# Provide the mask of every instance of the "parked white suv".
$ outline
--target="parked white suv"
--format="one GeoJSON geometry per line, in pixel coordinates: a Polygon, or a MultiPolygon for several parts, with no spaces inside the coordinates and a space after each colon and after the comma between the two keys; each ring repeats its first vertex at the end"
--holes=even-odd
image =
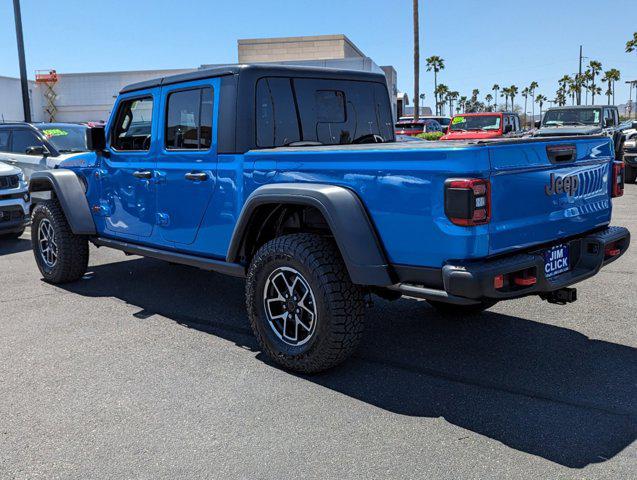
{"type": "Polygon", "coordinates": [[[20,169],[0,162],[0,239],[9,238],[18,238],[24,231],[30,219],[30,209],[31,205],[30,196],[28,190],[28,185],[23,174],[20,169]]]}
{"type": "Polygon", "coordinates": [[[63,123],[0,123],[0,161],[21,169],[28,180],[33,172],[43,170],[56,168],[62,161],[88,150],[86,137],[87,125],[63,123]]]}

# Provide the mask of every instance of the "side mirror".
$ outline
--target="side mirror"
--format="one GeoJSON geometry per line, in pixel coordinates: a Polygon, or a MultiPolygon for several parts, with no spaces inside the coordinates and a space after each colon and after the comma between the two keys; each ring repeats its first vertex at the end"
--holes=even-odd
{"type": "Polygon", "coordinates": [[[105,128],[101,126],[97,127],[91,127],[87,128],[86,133],[87,147],[89,151],[102,152],[106,147],[105,128]]]}
{"type": "Polygon", "coordinates": [[[541,126],[541,121],[535,121],[534,124],[535,128],[540,128],[541,126]]]}
{"type": "Polygon", "coordinates": [[[506,134],[511,133],[513,130],[513,126],[511,125],[505,125],[503,133],[506,134]]]}
{"type": "Polygon", "coordinates": [[[40,156],[44,156],[49,155],[49,151],[46,147],[42,145],[37,145],[39,146],[31,146],[26,149],[25,152],[28,155],[40,156]]]}

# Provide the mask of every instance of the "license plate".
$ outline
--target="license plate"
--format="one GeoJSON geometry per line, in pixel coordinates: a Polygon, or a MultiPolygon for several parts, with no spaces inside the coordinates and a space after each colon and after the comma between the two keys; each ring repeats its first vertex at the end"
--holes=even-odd
{"type": "Polygon", "coordinates": [[[569,249],[568,245],[557,245],[545,251],[544,255],[545,263],[544,269],[546,278],[550,278],[568,271],[570,267],[569,249]]]}

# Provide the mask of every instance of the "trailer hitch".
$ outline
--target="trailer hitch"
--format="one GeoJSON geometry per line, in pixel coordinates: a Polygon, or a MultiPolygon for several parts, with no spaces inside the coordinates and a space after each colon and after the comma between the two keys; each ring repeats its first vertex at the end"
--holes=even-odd
{"type": "Polygon", "coordinates": [[[577,289],[565,287],[557,290],[540,294],[540,298],[550,303],[561,305],[565,305],[568,303],[574,303],[577,299],[577,289]]]}

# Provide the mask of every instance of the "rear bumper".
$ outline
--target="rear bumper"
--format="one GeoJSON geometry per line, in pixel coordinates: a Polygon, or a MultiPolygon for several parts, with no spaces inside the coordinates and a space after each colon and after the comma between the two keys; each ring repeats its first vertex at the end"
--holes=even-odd
{"type": "Polygon", "coordinates": [[[609,227],[604,230],[556,243],[569,243],[571,268],[569,271],[551,278],[546,277],[544,271],[544,249],[525,253],[504,256],[487,261],[447,264],[442,269],[442,289],[421,285],[403,283],[390,287],[407,295],[459,304],[475,303],[485,299],[502,300],[540,294],[553,291],[572,285],[595,275],[604,266],[614,261],[626,252],[630,242],[630,232],[624,227],[609,227]],[[533,285],[523,286],[507,284],[500,288],[494,287],[494,277],[513,273],[528,270],[537,279],[533,285]],[[606,255],[606,247],[612,244],[619,252],[612,256],[606,255]],[[419,288],[422,294],[418,295],[419,288]]]}

